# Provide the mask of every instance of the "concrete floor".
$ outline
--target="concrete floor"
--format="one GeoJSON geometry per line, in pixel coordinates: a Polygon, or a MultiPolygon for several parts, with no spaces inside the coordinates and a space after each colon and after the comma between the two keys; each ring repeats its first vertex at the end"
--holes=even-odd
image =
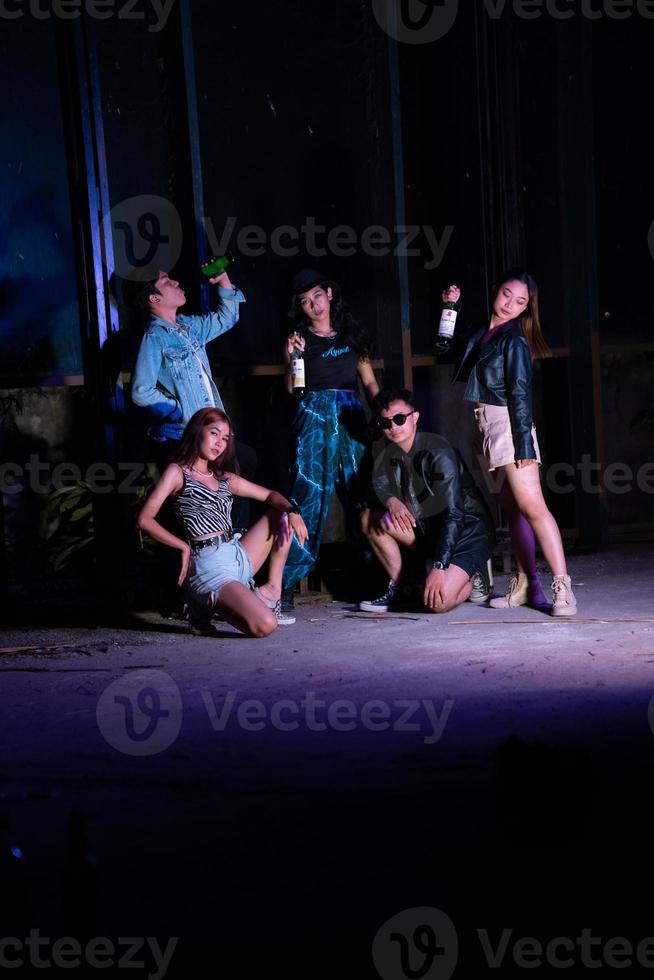
{"type": "MultiPolygon", "coordinates": [[[[611,967],[609,939],[625,936],[634,946],[654,932],[649,893],[654,713],[647,714],[654,689],[654,560],[650,546],[633,546],[570,560],[580,611],[575,620],[556,620],[528,608],[502,612],[467,604],[442,618],[416,614],[368,616],[337,602],[305,602],[298,607],[298,622],[263,640],[247,640],[226,630],[220,639],[190,637],[181,625],[160,623],[151,615],[129,629],[10,626],[2,635],[0,830],[4,829],[4,935],[27,936],[31,927],[50,937],[121,937],[180,937],[166,971],[143,952],[141,975],[255,977],[281,971],[287,977],[436,977],[483,975],[490,967],[478,930],[487,930],[493,947],[512,929],[501,974],[522,975],[525,968],[516,940],[529,935],[545,946],[552,937],[577,938],[584,927],[603,939],[593,952],[611,967]],[[437,934],[449,936],[430,971],[411,973],[390,933],[412,934],[431,914],[437,934]],[[408,912],[400,925],[381,927],[391,916],[416,907],[436,908],[440,913],[408,912]]],[[[559,968],[546,954],[538,976],[559,968]]],[[[571,975],[588,967],[581,951],[571,975]]]]}

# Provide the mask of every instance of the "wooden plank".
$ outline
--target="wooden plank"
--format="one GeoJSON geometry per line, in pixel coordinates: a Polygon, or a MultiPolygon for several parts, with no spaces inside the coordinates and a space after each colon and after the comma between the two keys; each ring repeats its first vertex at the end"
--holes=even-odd
{"type": "Polygon", "coordinates": [[[75,643],[58,643],[56,644],[41,644],[22,646],[0,648],[0,655],[13,654],[19,654],[34,651],[45,651],[75,647],[75,643]]]}
{"type": "Polygon", "coordinates": [[[411,345],[411,334],[410,330],[402,330],[402,350],[403,372],[403,379],[404,387],[409,390],[413,390],[413,369],[411,345]]]}
{"type": "Polygon", "coordinates": [[[540,619],[497,619],[491,614],[488,618],[476,620],[462,620],[448,621],[448,625],[481,625],[485,626],[494,625],[522,625],[579,624],[590,624],[594,623],[601,624],[626,623],[654,623],[654,619],[643,619],[619,618],[613,619],[585,618],[576,616],[564,617],[554,617],[547,613],[540,619]]]}

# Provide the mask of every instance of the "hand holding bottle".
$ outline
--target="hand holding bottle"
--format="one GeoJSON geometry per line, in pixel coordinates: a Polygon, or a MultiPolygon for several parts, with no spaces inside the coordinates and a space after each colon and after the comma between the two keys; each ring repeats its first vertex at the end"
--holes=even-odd
{"type": "Polygon", "coordinates": [[[436,343],[437,351],[441,349],[445,350],[451,343],[455,328],[458,311],[458,304],[461,294],[460,287],[456,284],[451,284],[442,293],[442,307],[438,329],[438,334],[436,343]]]}
{"type": "Polygon", "coordinates": [[[305,364],[304,360],[305,338],[297,331],[290,335],[287,339],[284,351],[285,360],[287,365],[287,372],[289,376],[289,386],[287,390],[298,397],[302,397],[305,393],[305,364]]]}
{"type": "Polygon", "coordinates": [[[442,293],[442,299],[443,303],[458,303],[461,295],[460,287],[456,284],[451,284],[442,293]]]}
{"type": "Polygon", "coordinates": [[[286,351],[289,358],[290,358],[295,350],[305,351],[305,339],[299,332],[294,332],[287,337],[286,347],[286,351]]]}
{"type": "Polygon", "coordinates": [[[208,279],[208,282],[213,285],[218,285],[225,289],[232,289],[233,287],[231,281],[227,272],[226,271],[219,274],[208,279]]]}
{"type": "Polygon", "coordinates": [[[224,256],[215,256],[210,260],[202,264],[200,268],[201,280],[207,281],[213,285],[218,285],[226,289],[233,289],[227,270],[233,263],[233,259],[230,254],[224,256]]]}

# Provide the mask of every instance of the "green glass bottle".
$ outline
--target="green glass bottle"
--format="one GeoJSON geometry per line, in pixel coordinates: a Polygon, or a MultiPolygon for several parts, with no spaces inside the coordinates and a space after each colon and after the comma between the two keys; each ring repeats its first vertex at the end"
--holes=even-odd
{"type": "Polygon", "coordinates": [[[207,262],[201,265],[200,270],[203,277],[209,279],[217,276],[226,271],[233,263],[233,258],[227,254],[223,256],[215,256],[207,262]]]}

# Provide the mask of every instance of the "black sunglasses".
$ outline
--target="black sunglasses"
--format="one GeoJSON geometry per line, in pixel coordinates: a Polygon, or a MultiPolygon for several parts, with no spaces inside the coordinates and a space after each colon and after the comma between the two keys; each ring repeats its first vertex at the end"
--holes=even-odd
{"type": "Polygon", "coordinates": [[[377,421],[378,426],[383,429],[386,430],[390,429],[393,423],[397,426],[402,426],[410,415],[415,414],[415,410],[405,414],[399,413],[391,417],[379,417],[377,421]]]}

